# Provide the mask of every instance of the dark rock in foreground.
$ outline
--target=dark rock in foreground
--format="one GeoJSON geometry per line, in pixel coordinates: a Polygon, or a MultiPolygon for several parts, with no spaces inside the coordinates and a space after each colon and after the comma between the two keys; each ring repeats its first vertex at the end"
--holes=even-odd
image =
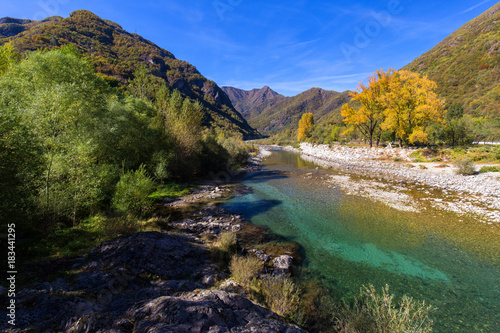
{"type": "MultiPolygon", "coordinates": [[[[204,290],[207,279],[207,272],[215,272],[208,260],[209,252],[194,236],[177,234],[153,232],[143,232],[100,244],[91,250],[81,268],[65,280],[61,278],[52,283],[36,283],[19,292],[16,299],[16,324],[15,329],[4,321],[0,321],[0,331],[23,332],[145,332],[151,333],[172,332],[304,332],[294,326],[286,323],[281,317],[239,295],[220,290],[204,290]]],[[[6,310],[1,310],[0,315],[6,319],[6,310]]]]}

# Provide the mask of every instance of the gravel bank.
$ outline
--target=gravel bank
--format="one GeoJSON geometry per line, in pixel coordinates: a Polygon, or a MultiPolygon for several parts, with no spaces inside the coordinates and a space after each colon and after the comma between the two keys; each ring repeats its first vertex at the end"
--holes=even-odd
{"type": "MultiPolygon", "coordinates": [[[[388,148],[356,148],[343,146],[313,145],[306,143],[302,143],[299,149],[291,147],[265,146],[263,150],[280,149],[300,154],[305,159],[325,168],[330,168],[344,173],[358,175],[408,186],[418,187],[428,187],[432,190],[440,190],[439,195],[430,195],[422,200],[430,200],[436,207],[460,213],[473,213],[478,215],[478,219],[485,223],[500,222],[500,182],[498,174],[492,173],[484,173],[471,176],[464,176],[455,174],[454,167],[438,168],[436,163],[411,163],[411,149],[388,148]],[[387,162],[398,158],[401,162],[387,162]],[[423,165],[422,169],[415,165],[423,165]]],[[[352,187],[352,180],[332,178],[332,182],[337,183],[344,188],[352,187]]],[[[381,201],[386,195],[373,191],[368,192],[366,196],[377,194],[381,201]]],[[[401,199],[409,200],[401,195],[401,199]]],[[[410,207],[402,205],[401,207],[410,207]]]]}

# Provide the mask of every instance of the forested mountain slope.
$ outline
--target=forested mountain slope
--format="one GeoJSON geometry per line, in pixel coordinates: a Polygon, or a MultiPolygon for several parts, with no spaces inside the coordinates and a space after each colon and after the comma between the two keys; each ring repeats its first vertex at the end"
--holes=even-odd
{"type": "Polygon", "coordinates": [[[350,100],[348,92],[341,92],[329,91],[318,88],[313,88],[292,97],[287,97],[277,103],[269,104],[269,103],[261,105],[255,113],[255,117],[248,119],[251,126],[266,134],[275,134],[287,129],[297,129],[301,115],[309,112],[313,113],[315,121],[320,123],[328,118],[329,120],[334,119],[336,114],[340,118],[340,109],[342,105],[350,100]]]}
{"type": "Polygon", "coordinates": [[[17,50],[23,52],[36,50],[42,48],[48,49],[69,44],[75,45],[84,56],[90,58],[95,65],[98,72],[108,76],[108,80],[114,81],[118,84],[126,84],[137,69],[146,66],[156,80],[164,80],[170,88],[177,89],[183,94],[193,100],[199,100],[205,108],[204,122],[208,125],[238,131],[248,138],[258,136],[257,132],[251,128],[243,117],[235,110],[226,94],[215,83],[201,75],[195,67],[187,62],[176,59],[173,54],[136,34],[129,33],[113,22],[100,18],[87,10],[79,10],[72,13],[69,18],[55,17],[50,17],[42,21],[37,21],[9,18],[7,17],[0,19],[0,45],[10,41],[17,50]]]}
{"type": "Polygon", "coordinates": [[[438,84],[438,93],[446,99],[447,104],[458,103],[463,104],[465,112],[477,116],[489,116],[495,118],[500,117],[500,2],[476,18],[468,22],[450,35],[433,48],[407,65],[404,69],[425,74],[438,84]]]}

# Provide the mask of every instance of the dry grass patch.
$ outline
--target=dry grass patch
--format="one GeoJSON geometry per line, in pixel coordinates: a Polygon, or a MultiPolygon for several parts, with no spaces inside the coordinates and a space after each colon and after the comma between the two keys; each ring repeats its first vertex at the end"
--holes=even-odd
{"type": "Polygon", "coordinates": [[[255,256],[251,255],[243,256],[233,255],[229,267],[232,278],[243,285],[243,286],[250,287],[253,280],[258,277],[263,268],[263,264],[261,260],[255,256]]]}
{"type": "Polygon", "coordinates": [[[361,332],[402,333],[410,332],[417,333],[425,333],[432,332],[432,321],[429,317],[429,313],[435,309],[424,302],[416,302],[411,297],[404,296],[398,303],[394,302],[394,295],[389,294],[389,286],[387,285],[382,290],[382,294],[377,294],[374,287],[371,285],[362,290],[359,298],[355,300],[353,306],[344,305],[344,307],[337,316],[337,331],[342,333],[361,332]]]}

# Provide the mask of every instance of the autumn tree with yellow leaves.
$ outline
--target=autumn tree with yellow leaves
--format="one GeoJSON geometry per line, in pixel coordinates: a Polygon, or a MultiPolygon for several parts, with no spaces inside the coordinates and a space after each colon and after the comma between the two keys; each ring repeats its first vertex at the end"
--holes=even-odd
{"type": "Polygon", "coordinates": [[[440,100],[435,92],[436,84],[426,77],[420,77],[418,74],[403,70],[397,71],[390,69],[386,72],[380,70],[375,72],[368,80],[368,87],[361,82],[356,92],[351,93],[351,101],[358,104],[345,104],[342,108],[341,114],[345,123],[350,126],[349,130],[357,129],[369,142],[372,148],[374,135],[379,138],[382,130],[390,131],[396,134],[401,143],[409,144],[422,143],[428,143],[428,136],[426,132],[427,126],[434,122],[444,122],[445,116],[444,102],[440,100]]]}
{"type": "Polygon", "coordinates": [[[314,122],[314,117],[312,113],[306,113],[304,114],[303,114],[299,122],[298,135],[297,137],[298,141],[302,141],[310,136],[314,122]]]}
{"type": "Polygon", "coordinates": [[[380,101],[384,108],[385,121],[380,125],[382,129],[395,132],[400,140],[406,144],[424,143],[428,143],[428,135],[425,130],[429,124],[436,122],[444,123],[445,119],[445,113],[444,102],[439,98],[435,92],[437,87],[436,83],[430,80],[426,76],[421,77],[416,73],[401,70],[393,74],[389,80],[387,92],[380,97],[380,101]]]}
{"type": "Polygon", "coordinates": [[[341,111],[341,114],[345,123],[350,126],[346,132],[357,129],[368,141],[371,148],[373,145],[373,137],[377,136],[377,147],[382,130],[380,125],[384,120],[384,107],[382,104],[381,98],[387,89],[390,76],[393,71],[391,69],[386,72],[379,70],[374,73],[374,75],[368,78],[369,85],[367,86],[361,82],[357,88],[358,91],[351,92],[350,95],[352,97],[351,102],[358,102],[359,107],[354,108],[348,104],[344,104],[341,111]]]}

